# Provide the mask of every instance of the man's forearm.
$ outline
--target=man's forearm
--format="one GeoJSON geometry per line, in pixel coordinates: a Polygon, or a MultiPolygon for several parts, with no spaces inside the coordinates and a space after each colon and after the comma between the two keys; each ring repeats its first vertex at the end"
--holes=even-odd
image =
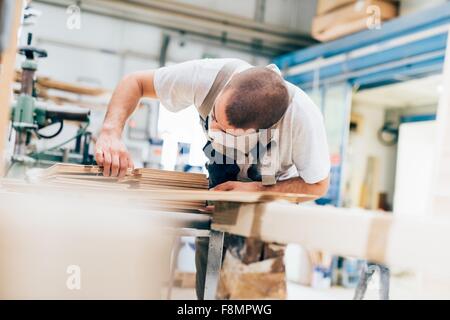
{"type": "Polygon", "coordinates": [[[319,198],[325,195],[328,189],[329,183],[329,177],[315,184],[308,184],[302,178],[297,177],[283,181],[278,181],[274,186],[265,186],[260,182],[255,181],[251,182],[229,181],[223,183],[212,189],[215,191],[235,191],[254,192],[263,191],[276,192],[300,194],[310,195],[315,197],[306,199],[303,201],[308,201],[319,198]]]}
{"type": "Polygon", "coordinates": [[[317,197],[317,198],[321,197],[326,194],[329,184],[329,178],[314,184],[308,184],[302,179],[298,177],[278,182],[272,186],[265,186],[263,187],[265,191],[281,192],[286,193],[292,193],[313,195],[317,197]]]}
{"type": "Polygon", "coordinates": [[[130,115],[133,113],[139,102],[142,97],[155,97],[153,82],[153,71],[144,71],[142,72],[137,72],[124,77],[118,85],[115,90],[110,101],[102,130],[119,136],[121,135],[125,124],[130,115]]]}
{"type": "Polygon", "coordinates": [[[142,96],[142,90],[137,80],[131,76],[126,76],[119,84],[115,90],[110,101],[103,126],[102,131],[107,131],[115,134],[119,136],[121,135],[125,124],[128,118],[134,111],[142,96]]]}

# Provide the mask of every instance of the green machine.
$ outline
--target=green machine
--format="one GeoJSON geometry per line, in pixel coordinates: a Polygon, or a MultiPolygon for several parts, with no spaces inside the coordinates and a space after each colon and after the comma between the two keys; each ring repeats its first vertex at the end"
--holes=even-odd
{"type": "Polygon", "coordinates": [[[37,98],[37,92],[35,84],[35,75],[37,68],[37,58],[47,58],[47,51],[31,46],[32,34],[28,34],[27,45],[19,48],[19,54],[24,55],[25,59],[21,66],[22,72],[20,93],[12,109],[11,120],[11,129],[10,140],[14,130],[15,134],[14,149],[9,168],[7,172],[8,176],[18,176],[23,175],[26,169],[32,167],[47,167],[56,162],[66,162],[82,164],[93,164],[93,157],[89,152],[89,147],[91,143],[91,133],[87,131],[90,119],[90,110],[83,108],[67,106],[53,106],[40,103],[37,98]],[[47,149],[38,151],[32,142],[36,139],[53,139],[63,131],[64,121],[79,122],[79,127],[77,133],[62,143],[47,149]],[[44,134],[41,130],[53,125],[56,129],[52,134],[44,134]],[[70,149],[66,145],[75,140],[75,147],[70,149]]]}

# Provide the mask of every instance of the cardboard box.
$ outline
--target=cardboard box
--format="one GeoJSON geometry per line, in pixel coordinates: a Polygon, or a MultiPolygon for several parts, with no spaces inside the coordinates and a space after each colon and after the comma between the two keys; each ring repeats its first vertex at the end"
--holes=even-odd
{"type": "Polygon", "coordinates": [[[196,273],[194,272],[184,272],[176,271],[175,277],[174,280],[174,286],[180,288],[195,288],[196,284],[196,273]]]}
{"type": "Polygon", "coordinates": [[[222,271],[221,271],[217,293],[217,298],[221,300],[227,299],[236,300],[275,299],[284,301],[287,297],[286,276],[285,275],[283,258],[281,257],[248,264],[242,262],[227,251],[225,255],[222,271]]]}
{"type": "Polygon", "coordinates": [[[370,7],[373,6],[377,6],[380,10],[380,20],[385,21],[396,17],[398,13],[398,8],[396,3],[391,1],[371,0],[361,0],[347,5],[329,13],[321,16],[316,16],[313,21],[312,32],[313,37],[320,41],[330,41],[368,28],[372,18],[373,12],[370,7]]]}
{"type": "Polygon", "coordinates": [[[337,25],[329,29],[323,31],[319,33],[314,33],[313,36],[317,41],[326,42],[338,39],[343,37],[367,29],[367,18],[363,18],[361,19],[350,22],[337,25]]]}
{"type": "Polygon", "coordinates": [[[323,15],[343,6],[347,5],[351,3],[355,2],[355,0],[318,0],[317,3],[317,16],[323,15]]]}

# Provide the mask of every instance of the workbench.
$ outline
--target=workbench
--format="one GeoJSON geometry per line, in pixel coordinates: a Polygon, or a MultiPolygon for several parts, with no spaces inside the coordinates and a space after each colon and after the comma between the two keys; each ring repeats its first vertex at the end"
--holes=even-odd
{"type": "MultiPolygon", "coordinates": [[[[210,233],[218,244],[223,238],[223,232],[248,237],[253,237],[269,243],[290,244],[298,244],[307,249],[321,251],[340,256],[360,258],[381,266],[394,267],[398,269],[419,272],[431,279],[450,285],[450,278],[446,266],[450,264],[450,252],[446,249],[450,239],[450,218],[445,216],[411,217],[378,211],[337,208],[329,206],[312,206],[307,204],[299,205],[281,202],[239,204],[233,203],[219,203],[213,217],[210,233]]],[[[213,298],[217,286],[218,250],[213,243],[210,247],[210,251],[217,261],[208,261],[210,272],[207,298],[213,298]]]]}
{"type": "Polygon", "coordinates": [[[204,236],[210,232],[210,215],[145,210],[131,205],[124,207],[119,203],[112,203],[94,194],[63,197],[57,193],[9,192],[0,186],[0,283],[0,299],[160,299],[163,286],[168,274],[171,246],[174,236],[191,233],[204,236]],[[73,290],[66,288],[67,268],[73,265],[80,267],[82,277],[81,290],[73,290]]]}
{"type": "MultiPolygon", "coordinates": [[[[123,207],[115,206],[127,224],[130,216],[135,227],[143,230],[136,221],[143,218],[151,226],[147,217],[160,221],[174,229],[173,236],[210,236],[210,242],[206,276],[205,299],[215,299],[221,265],[224,233],[256,238],[269,243],[289,244],[294,243],[299,244],[309,250],[317,250],[336,255],[361,258],[371,262],[421,272],[432,276],[442,283],[450,283],[450,277],[445,268],[450,262],[450,253],[446,248],[450,240],[450,219],[445,216],[440,217],[412,218],[374,211],[294,204],[283,201],[244,203],[229,201],[220,201],[215,203],[216,209],[213,215],[175,212],[139,210],[134,214],[135,208],[126,206],[126,200],[123,207]]],[[[50,226],[55,225],[57,220],[62,223],[60,236],[65,237],[66,220],[61,220],[59,209],[74,210],[76,215],[70,215],[69,219],[77,219],[80,228],[77,234],[82,240],[85,225],[94,231],[97,224],[101,231],[106,221],[110,221],[109,215],[101,216],[93,221],[90,217],[95,210],[91,208],[89,194],[70,200],[51,192],[33,193],[31,189],[26,192],[0,193],[0,200],[1,227],[6,228],[8,219],[14,219],[14,225],[29,224],[31,218],[38,222],[35,238],[27,238],[29,242],[42,236],[39,227],[45,230],[50,226]],[[68,207],[69,200],[78,203],[79,209],[68,207]],[[25,215],[20,221],[14,211],[20,211],[25,215]],[[49,221],[49,211],[56,211],[49,221]]],[[[112,232],[122,230],[122,224],[111,225],[112,232]]],[[[89,192],[90,196],[101,203],[103,209],[106,202],[89,192]]],[[[23,233],[13,233],[9,227],[10,237],[22,237],[23,233]]],[[[17,243],[23,240],[14,238],[5,243],[17,243]]],[[[2,237],[8,236],[3,233],[2,237]]]]}

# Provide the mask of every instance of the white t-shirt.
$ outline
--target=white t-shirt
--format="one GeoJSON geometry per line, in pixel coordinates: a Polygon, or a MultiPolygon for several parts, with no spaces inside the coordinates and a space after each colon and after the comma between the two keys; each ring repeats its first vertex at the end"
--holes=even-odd
{"type": "MultiPolygon", "coordinates": [[[[307,95],[299,88],[285,81],[290,93],[291,102],[280,124],[279,149],[280,165],[276,173],[277,180],[284,180],[299,176],[307,183],[312,184],[326,179],[330,171],[330,158],[322,114],[319,109],[307,95]]],[[[157,96],[161,102],[169,111],[176,112],[193,105],[199,108],[209,91],[218,73],[222,67],[233,59],[204,59],[202,60],[194,60],[158,69],[154,77],[154,84],[157,96]]],[[[252,67],[253,66],[241,60],[242,66],[237,69],[237,73],[252,67]]]]}

